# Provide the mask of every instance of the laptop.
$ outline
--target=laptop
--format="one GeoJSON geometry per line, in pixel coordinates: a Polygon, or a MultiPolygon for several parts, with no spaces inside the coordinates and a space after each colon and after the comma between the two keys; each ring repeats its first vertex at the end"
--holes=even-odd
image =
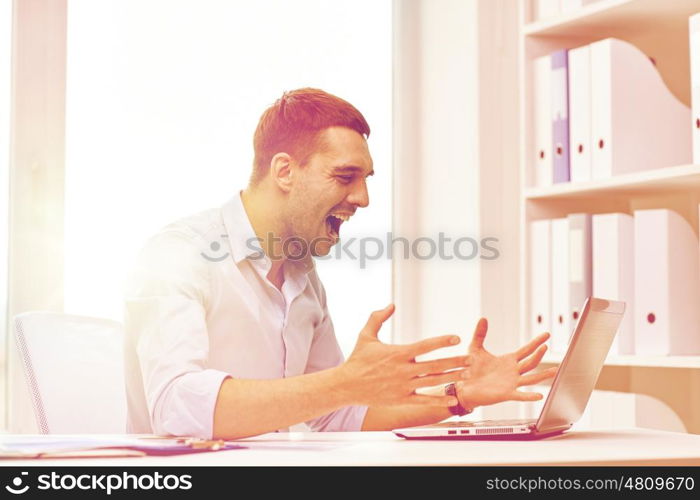
{"type": "Polygon", "coordinates": [[[571,337],[567,351],[555,376],[541,412],[537,419],[517,419],[450,422],[392,430],[397,436],[409,439],[538,439],[559,434],[569,429],[582,415],[594,388],[607,355],[624,313],[626,303],[590,297],[584,303],[581,314],[571,337]]]}

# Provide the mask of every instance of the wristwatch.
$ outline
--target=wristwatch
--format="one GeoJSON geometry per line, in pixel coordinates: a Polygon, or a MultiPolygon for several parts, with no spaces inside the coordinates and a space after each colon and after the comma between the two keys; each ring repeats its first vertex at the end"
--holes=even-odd
{"type": "Polygon", "coordinates": [[[473,409],[469,409],[465,408],[459,403],[459,399],[457,395],[456,387],[454,383],[451,383],[445,386],[445,395],[452,396],[456,398],[458,402],[455,406],[448,407],[449,410],[453,415],[462,416],[472,413],[473,409]]]}

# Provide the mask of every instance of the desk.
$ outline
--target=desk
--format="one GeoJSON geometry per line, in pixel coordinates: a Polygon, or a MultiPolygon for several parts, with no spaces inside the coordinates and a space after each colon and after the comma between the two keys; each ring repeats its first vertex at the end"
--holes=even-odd
{"type": "Polygon", "coordinates": [[[558,436],[538,441],[408,441],[397,437],[389,432],[317,433],[273,433],[239,441],[251,448],[198,454],[162,457],[1,460],[0,466],[214,466],[306,465],[310,466],[401,465],[409,466],[420,465],[438,466],[447,465],[527,465],[534,466],[557,465],[700,465],[700,435],[668,432],[634,428],[614,431],[570,431],[558,436]]]}

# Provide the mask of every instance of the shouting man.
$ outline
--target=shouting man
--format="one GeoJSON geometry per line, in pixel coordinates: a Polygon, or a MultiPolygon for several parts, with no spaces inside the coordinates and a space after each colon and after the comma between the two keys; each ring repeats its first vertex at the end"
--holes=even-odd
{"type": "Polygon", "coordinates": [[[498,357],[483,349],[487,320],[479,320],[468,351],[464,355],[428,361],[416,361],[416,357],[459,342],[459,336],[434,337],[408,345],[386,345],[376,338],[381,325],[394,313],[393,305],[372,313],[359,335],[355,349],[345,361],[336,340],[323,286],[315,270],[313,256],[325,256],[338,241],[341,228],[358,209],[368,207],[367,178],[375,172],[367,143],[370,129],[362,114],[348,102],[320,90],[308,88],[287,92],[262,114],[254,135],[254,165],[249,185],[221,207],[206,211],[168,225],[149,240],[139,257],[126,293],[126,361],[129,432],[234,439],[284,429],[303,421],[317,431],[383,430],[438,422],[456,414],[466,414],[475,407],[509,400],[532,401],[542,398],[541,394],[518,390],[522,386],[536,384],[554,375],[556,368],[528,374],[541,362],[548,334],[541,335],[514,352],[498,357]]]}

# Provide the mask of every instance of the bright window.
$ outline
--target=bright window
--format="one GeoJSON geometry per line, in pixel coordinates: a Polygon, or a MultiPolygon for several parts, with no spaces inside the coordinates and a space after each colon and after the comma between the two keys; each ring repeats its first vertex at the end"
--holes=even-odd
{"type": "MultiPolygon", "coordinates": [[[[252,135],[261,112],[285,90],[308,86],[321,88],[347,99],[362,111],[373,129],[369,142],[377,174],[369,181],[371,205],[353,218],[344,237],[385,234],[391,227],[391,0],[361,0],[343,1],[309,0],[281,1],[181,0],[70,0],[68,10],[66,130],[65,310],[70,313],[122,319],[123,284],[135,254],[150,234],[179,217],[222,204],[247,183],[252,163],[252,135]]],[[[322,261],[318,267],[329,296],[329,304],[341,345],[347,354],[371,310],[382,307],[390,300],[390,262],[384,258],[363,269],[344,258],[340,262],[322,261]]],[[[388,324],[382,338],[388,338],[388,324]]]]}

